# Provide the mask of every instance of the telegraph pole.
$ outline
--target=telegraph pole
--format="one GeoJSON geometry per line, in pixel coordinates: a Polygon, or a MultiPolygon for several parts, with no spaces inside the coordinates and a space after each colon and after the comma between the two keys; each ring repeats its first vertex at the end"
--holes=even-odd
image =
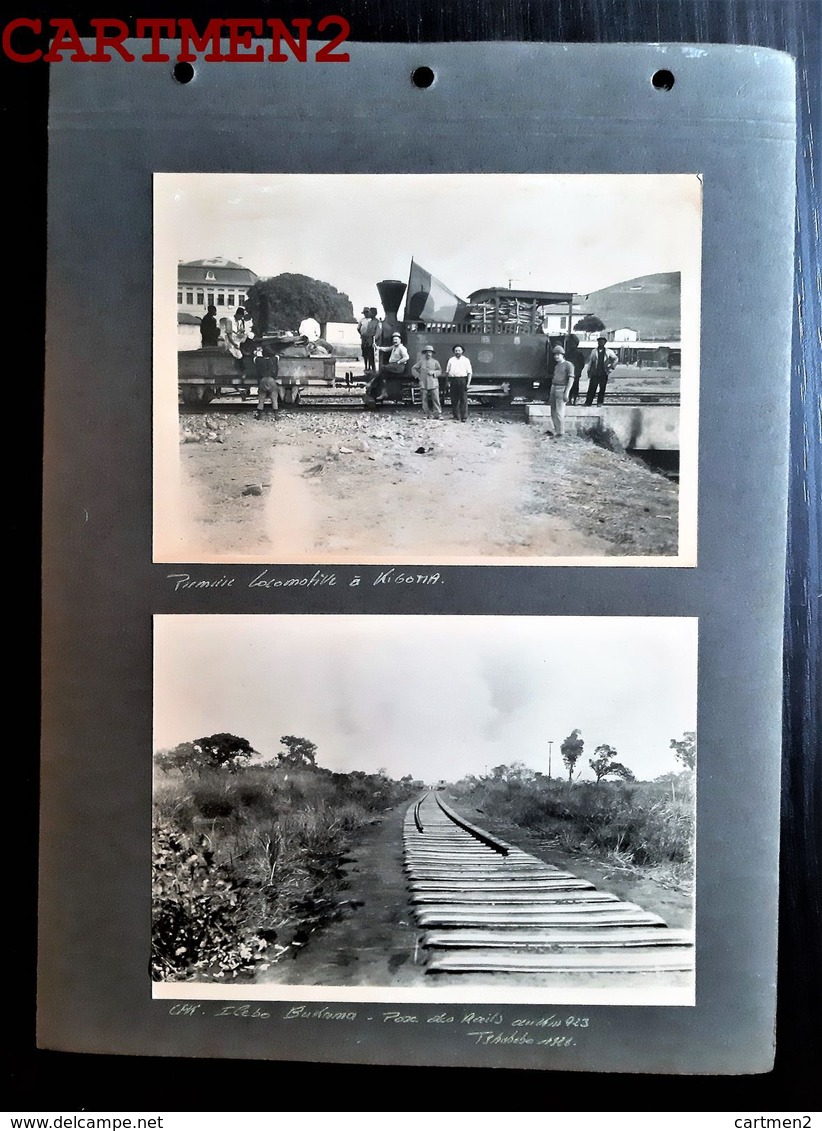
{"type": "Polygon", "coordinates": [[[548,740],[549,751],[548,770],[548,777],[550,781],[552,774],[552,752],[553,740],[548,740]]]}

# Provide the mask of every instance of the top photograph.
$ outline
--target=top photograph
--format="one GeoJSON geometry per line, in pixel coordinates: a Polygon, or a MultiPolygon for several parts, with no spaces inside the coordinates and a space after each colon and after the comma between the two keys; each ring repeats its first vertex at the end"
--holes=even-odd
{"type": "Polygon", "coordinates": [[[696,566],[702,180],[698,173],[649,175],[457,174],[158,174],[154,175],[154,561],[164,562],[303,564],[696,566]]]}

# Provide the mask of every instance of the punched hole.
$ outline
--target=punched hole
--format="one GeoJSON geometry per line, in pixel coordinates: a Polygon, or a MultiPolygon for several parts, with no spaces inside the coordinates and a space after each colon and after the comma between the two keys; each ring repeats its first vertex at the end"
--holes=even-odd
{"type": "Polygon", "coordinates": [[[433,83],[436,76],[431,68],[427,66],[419,66],[413,71],[411,76],[413,84],[417,87],[422,89],[430,87],[433,83]]]}
{"type": "Polygon", "coordinates": [[[669,91],[673,88],[675,82],[675,78],[672,72],[666,69],[656,71],[652,78],[652,84],[656,90],[669,91]]]}
{"type": "Polygon", "coordinates": [[[186,84],[192,81],[195,74],[194,67],[189,62],[178,62],[174,65],[172,73],[175,81],[181,84],[186,84]]]}

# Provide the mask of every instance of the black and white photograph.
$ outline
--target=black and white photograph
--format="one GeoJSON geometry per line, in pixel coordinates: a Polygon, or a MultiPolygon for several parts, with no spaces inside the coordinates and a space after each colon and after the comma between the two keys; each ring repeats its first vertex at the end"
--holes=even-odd
{"type": "Polygon", "coordinates": [[[672,617],[527,617],[311,615],[157,615],[154,636],[152,975],[154,998],[312,1002],[503,1002],[693,1006],[694,945],[697,620],[672,617]]]}
{"type": "Polygon", "coordinates": [[[702,181],[694,174],[154,174],[154,561],[377,564],[695,565],[702,181]]]}

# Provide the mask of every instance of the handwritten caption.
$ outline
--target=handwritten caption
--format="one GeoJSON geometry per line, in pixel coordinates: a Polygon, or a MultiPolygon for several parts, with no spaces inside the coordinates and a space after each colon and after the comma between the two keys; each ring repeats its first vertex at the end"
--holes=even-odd
{"type": "Polygon", "coordinates": [[[561,1048],[576,1047],[582,1031],[590,1028],[590,1017],[573,1014],[546,1014],[536,1017],[527,1017],[495,1011],[480,1013],[469,1011],[442,1011],[428,1014],[399,1010],[377,1010],[370,1012],[299,1005],[292,1006],[282,1012],[250,1003],[222,1004],[217,1009],[200,1003],[176,1003],[169,1008],[169,1015],[187,1017],[199,1014],[208,1016],[291,1021],[302,1020],[340,1024],[363,1023],[375,1026],[396,1026],[439,1025],[452,1026],[473,1043],[480,1046],[521,1045],[561,1048]]]}
{"type": "Polygon", "coordinates": [[[168,573],[166,577],[175,592],[198,590],[204,591],[233,589],[237,591],[245,589],[263,590],[372,587],[385,586],[428,586],[444,584],[444,580],[440,572],[425,573],[402,570],[393,567],[388,569],[377,568],[373,570],[340,574],[336,572],[324,572],[318,569],[310,573],[281,576],[264,569],[249,580],[229,574],[218,577],[200,577],[187,573],[168,573]]]}

